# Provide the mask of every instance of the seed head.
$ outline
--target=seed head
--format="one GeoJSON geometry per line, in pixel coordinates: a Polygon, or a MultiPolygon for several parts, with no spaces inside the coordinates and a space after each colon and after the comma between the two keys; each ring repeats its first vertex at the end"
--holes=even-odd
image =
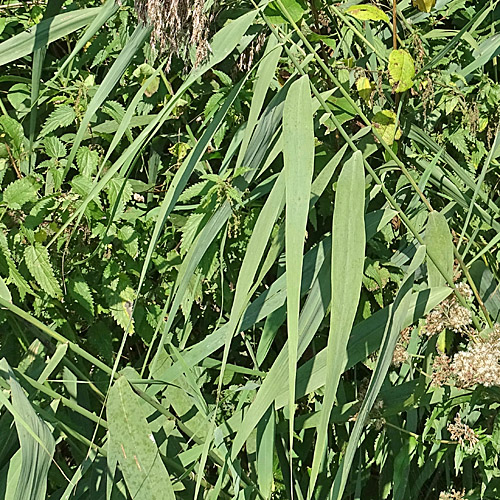
{"type": "Polygon", "coordinates": [[[169,51],[167,69],[169,69],[171,59],[174,54],[184,59],[189,46],[196,47],[196,64],[202,62],[207,56],[209,50],[208,41],[208,30],[211,18],[210,12],[205,7],[205,0],[135,0],[135,8],[140,22],[152,25],[151,45],[161,53],[169,51]]]}
{"type": "Polygon", "coordinates": [[[471,341],[466,350],[455,354],[451,367],[453,372],[457,379],[458,385],[462,387],[469,387],[478,384],[488,387],[493,386],[500,386],[500,341],[493,335],[486,340],[471,341]]]}
{"type": "Polygon", "coordinates": [[[461,446],[464,447],[468,446],[471,449],[476,445],[479,440],[476,434],[473,429],[466,424],[462,422],[459,414],[457,414],[454,420],[456,422],[453,424],[448,424],[447,428],[451,435],[451,440],[458,441],[461,446]]]}

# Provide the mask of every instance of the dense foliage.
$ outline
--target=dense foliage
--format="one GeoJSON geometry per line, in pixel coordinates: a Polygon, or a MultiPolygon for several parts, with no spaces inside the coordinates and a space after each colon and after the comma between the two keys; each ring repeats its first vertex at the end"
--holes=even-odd
{"type": "Polygon", "coordinates": [[[500,498],[500,313],[498,247],[499,238],[500,8],[498,0],[422,0],[366,4],[325,0],[162,0],[66,0],[28,1],[2,0],[0,11],[0,497],[7,499],[118,499],[269,498],[450,500],[500,498]]]}

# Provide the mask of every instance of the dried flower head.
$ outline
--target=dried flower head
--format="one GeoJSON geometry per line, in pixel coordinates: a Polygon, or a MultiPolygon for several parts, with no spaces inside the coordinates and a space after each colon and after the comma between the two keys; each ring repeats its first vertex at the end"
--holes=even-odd
{"type": "MultiPolygon", "coordinates": [[[[447,328],[457,333],[463,333],[467,331],[472,321],[471,313],[469,309],[460,305],[455,295],[454,295],[440,303],[434,310],[430,312],[426,319],[426,323],[424,330],[428,336],[437,335],[447,328]]],[[[458,286],[460,292],[468,298],[472,296],[469,286],[463,283],[458,286]],[[469,290],[471,295],[469,297],[469,290]]]]}
{"type": "Polygon", "coordinates": [[[176,54],[184,59],[189,46],[196,47],[196,65],[206,59],[209,49],[208,40],[208,30],[211,19],[210,12],[205,7],[205,0],[135,0],[135,7],[139,19],[142,23],[152,25],[151,46],[161,52],[169,51],[167,69],[169,68],[172,56],[176,54]]]}
{"type": "Polygon", "coordinates": [[[471,449],[476,445],[479,440],[476,434],[473,429],[466,424],[462,422],[459,414],[457,414],[454,420],[456,422],[448,424],[447,428],[450,433],[451,440],[458,441],[461,446],[463,447],[467,446],[471,449]]]}
{"type": "Polygon", "coordinates": [[[465,500],[465,489],[461,491],[458,491],[454,489],[453,489],[448,492],[441,492],[439,498],[439,500],[465,500]]]}
{"type": "Polygon", "coordinates": [[[432,373],[431,384],[434,386],[440,387],[447,383],[452,376],[453,372],[451,368],[450,359],[446,354],[442,353],[434,359],[432,367],[432,373]]]}
{"type": "Polygon", "coordinates": [[[470,342],[466,350],[455,354],[451,367],[455,376],[456,376],[458,385],[462,387],[470,387],[477,384],[483,385],[487,387],[494,386],[500,386],[500,340],[494,335],[490,335],[489,339],[470,342]]]}
{"type": "Polygon", "coordinates": [[[393,356],[392,362],[394,366],[399,366],[408,360],[409,356],[407,350],[411,335],[411,327],[407,327],[401,331],[394,351],[393,356]]]}

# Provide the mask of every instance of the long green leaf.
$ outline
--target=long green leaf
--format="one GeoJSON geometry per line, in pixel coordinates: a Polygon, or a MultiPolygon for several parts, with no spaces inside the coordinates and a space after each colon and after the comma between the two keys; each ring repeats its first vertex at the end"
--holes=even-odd
{"type": "Polygon", "coordinates": [[[90,23],[99,13],[102,7],[95,7],[97,8],[84,9],[63,13],[52,18],[41,21],[35,28],[10,38],[0,44],[0,66],[16,60],[29,54],[36,50],[77,30],[90,23]]]}
{"type": "Polygon", "coordinates": [[[292,464],[294,425],[295,389],[295,378],[297,367],[297,354],[298,348],[300,303],[303,254],[309,208],[309,204],[314,164],[314,135],[312,102],[308,77],[304,76],[292,84],[285,103],[283,118],[283,142],[284,166],[286,189],[286,210],[285,235],[287,286],[287,322],[289,349],[289,439],[290,453],[289,458],[291,479],[293,479],[293,468],[292,464]]]}
{"type": "Polygon", "coordinates": [[[329,337],[327,351],[327,378],[329,382],[326,386],[315,448],[307,498],[312,498],[328,438],[328,425],[336,394],[339,381],[347,362],[347,344],[359,301],[363,271],[365,248],[364,209],[365,197],[365,180],[362,153],[357,151],[344,166],[339,178],[335,200],[333,220],[332,264],[331,273],[332,305],[329,337]]]}

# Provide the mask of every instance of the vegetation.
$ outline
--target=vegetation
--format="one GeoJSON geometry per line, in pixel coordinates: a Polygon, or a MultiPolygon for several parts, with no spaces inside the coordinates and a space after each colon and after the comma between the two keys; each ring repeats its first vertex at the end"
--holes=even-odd
{"type": "Polygon", "coordinates": [[[500,85],[497,58],[500,54],[500,8],[498,0],[406,0],[368,4],[311,0],[132,0],[2,0],[0,7],[0,176],[0,498],[10,499],[350,499],[500,499],[500,315],[499,278],[500,85]]]}

